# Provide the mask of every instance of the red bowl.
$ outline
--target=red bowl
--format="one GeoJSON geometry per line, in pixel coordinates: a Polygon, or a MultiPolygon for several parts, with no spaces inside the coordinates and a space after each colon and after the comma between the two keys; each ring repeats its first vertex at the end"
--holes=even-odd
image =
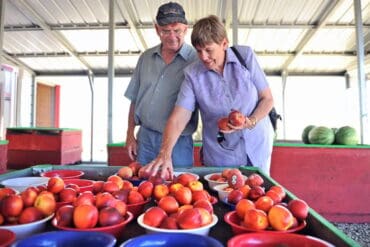
{"type": "Polygon", "coordinates": [[[290,233],[299,231],[303,229],[306,225],[306,221],[301,221],[298,226],[284,231],[280,231],[271,229],[261,230],[250,229],[240,225],[241,220],[237,214],[236,211],[230,211],[224,215],[224,218],[225,222],[231,226],[232,230],[235,235],[239,234],[255,232],[260,232],[285,233],[290,233]]]}
{"type": "Polygon", "coordinates": [[[125,220],[120,223],[115,225],[102,227],[98,227],[83,229],[76,228],[72,227],[58,226],[56,218],[54,217],[52,221],[52,225],[56,228],[60,230],[72,231],[93,232],[101,232],[113,235],[115,237],[119,240],[122,236],[126,225],[134,219],[133,215],[131,212],[127,212],[127,216],[126,214],[125,220]]]}
{"type": "Polygon", "coordinates": [[[218,200],[215,196],[211,196],[210,199],[211,204],[213,205],[217,203],[218,201],[218,200]]]}
{"type": "Polygon", "coordinates": [[[317,247],[333,247],[335,246],[325,241],[311,236],[301,235],[302,234],[289,233],[281,234],[273,232],[266,232],[262,233],[246,233],[235,236],[230,239],[227,243],[227,247],[262,247],[279,246],[300,247],[304,246],[317,247]]]}
{"type": "Polygon", "coordinates": [[[80,188],[80,192],[88,191],[92,191],[94,182],[93,180],[81,179],[64,179],[65,185],[71,184],[75,184],[79,186],[80,188]]]}
{"type": "Polygon", "coordinates": [[[16,239],[16,235],[13,231],[6,229],[0,229],[0,246],[4,246],[5,247],[10,246],[16,239]]]}
{"type": "Polygon", "coordinates": [[[84,172],[79,170],[53,170],[51,171],[47,171],[40,174],[43,177],[60,177],[64,179],[77,179],[81,178],[84,174],[84,172]]]}
{"type": "Polygon", "coordinates": [[[56,211],[61,207],[67,205],[72,205],[72,202],[56,202],[56,207],[55,211],[56,211]]]}
{"type": "Polygon", "coordinates": [[[145,206],[149,203],[151,199],[149,198],[143,202],[132,204],[127,204],[127,210],[132,213],[134,218],[136,218],[145,211],[145,206]]]}

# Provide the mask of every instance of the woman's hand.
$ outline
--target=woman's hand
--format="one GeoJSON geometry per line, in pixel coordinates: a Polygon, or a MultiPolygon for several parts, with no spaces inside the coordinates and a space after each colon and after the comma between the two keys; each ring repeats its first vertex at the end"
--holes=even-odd
{"type": "Polygon", "coordinates": [[[225,134],[229,134],[234,132],[237,131],[245,129],[253,129],[255,126],[257,121],[256,117],[251,116],[249,117],[244,117],[245,119],[244,123],[238,126],[235,126],[229,123],[228,124],[229,130],[218,130],[221,132],[225,134]]]}
{"type": "Polygon", "coordinates": [[[159,176],[164,179],[167,180],[172,180],[173,176],[173,168],[171,155],[169,155],[159,154],[156,159],[155,159],[148,164],[143,168],[145,173],[149,174],[149,176],[159,176]]]}

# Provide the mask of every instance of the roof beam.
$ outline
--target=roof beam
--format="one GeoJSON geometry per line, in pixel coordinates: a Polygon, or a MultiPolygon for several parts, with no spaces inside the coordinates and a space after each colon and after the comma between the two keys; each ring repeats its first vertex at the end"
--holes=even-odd
{"type": "MultiPolygon", "coordinates": [[[[239,23],[237,28],[246,29],[316,29],[319,27],[317,25],[309,24],[256,24],[239,23]]],[[[109,23],[77,23],[73,24],[67,23],[65,24],[53,25],[49,25],[50,29],[53,31],[78,30],[94,30],[109,29],[109,23]]],[[[8,25],[4,27],[4,31],[8,32],[17,31],[41,31],[44,29],[38,25],[8,25]]],[[[354,29],[356,26],[353,24],[327,24],[320,29],[348,29],[346,28],[354,29]]],[[[115,29],[132,29],[127,23],[120,22],[115,24],[116,25],[115,29]]],[[[141,30],[146,29],[153,28],[153,26],[151,25],[146,24],[135,27],[138,33],[141,33],[141,30]]],[[[225,26],[231,27],[231,19],[225,21],[225,26]]],[[[363,29],[370,29],[370,24],[363,24],[363,29]]],[[[189,27],[193,26],[189,24],[189,27]]]]}
{"type": "MultiPolygon", "coordinates": [[[[239,23],[238,27],[240,28],[253,29],[314,29],[312,30],[319,29],[341,29],[350,28],[352,29],[356,27],[354,24],[325,24],[322,26],[320,26],[312,24],[293,24],[295,23],[287,24],[289,23],[283,24],[278,24],[280,23],[275,24],[271,23],[269,24],[262,24],[264,23],[259,24],[253,23],[254,24],[243,23],[239,23]]],[[[370,28],[370,24],[364,24],[363,27],[366,28],[370,28]]]]}
{"type": "MultiPolygon", "coordinates": [[[[68,71],[62,70],[64,71],[35,71],[37,76],[85,76],[87,75],[87,71],[79,70],[68,71]]],[[[343,75],[347,72],[345,71],[333,72],[315,72],[309,71],[305,72],[299,71],[291,71],[288,76],[345,76],[343,75]]],[[[118,77],[128,77],[132,76],[133,72],[133,69],[116,69],[115,72],[115,76],[118,77]]],[[[100,70],[95,70],[93,71],[94,75],[94,77],[107,77],[108,74],[107,70],[102,70],[98,69],[100,70]]],[[[274,70],[268,71],[269,70],[265,71],[266,75],[271,76],[281,76],[282,72],[282,71],[278,70],[274,70]]]]}
{"type": "MultiPolygon", "coordinates": [[[[355,61],[354,61],[348,65],[347,70],[350,71],[354,70],[356,69],[358,64],[357,60],[355,61]]],[[[364,60],[365,64],[370,64],[370,53],[369,51],[365,51],[365,56],[364,60]]]]}
{"type": "MultiPolygon", "coordinates": [[[[68,24],[49,25],[49,28],[53,31],[57,31],[76,30],[94,30],[109,29],[109,23],[72,23],[74,24],[66,23],[68,24]]],[[[15,31],[41,31],[44,29],[38,25],[33,24],[31,25],[9,25],[5,26],[4,30],[8,32],[15,31]]],[[[115,29],[128,29],[127,23],[117,23],[114,25],[116,25],[115,29]]]]}
{"type": "Polygon", "coordinates": [[[305,47],[308,43],[318,31],[321,28],[325,26],[328,20],[335,11],[340,5],[343,1],[344,0],[341,0],[337,1],[330,1],[326,7],[323,9],[325,10],[322,14],[320,19],[319,20],[316,28],[314,29],[309,30],[306,34],[301,40],[297,46],[295,50],[295,55],[288,58],[283,65],[282,68],[283,71],[288,71],[289,73],[289,67],[294,61],[296,59],[302,54],[305,47]]]}
{"type": "MultiPolygon", "coordinates": [[[[38,58],[49,57],[70,57],[69,53],[65,52],[37,52],[33,53],[20,53],[8,54],[14,57],[23,58],[27,58],[25,57],[31,58],[35,58],[40,57],[38,58]]],[[[108,56],[108,51],[98,51],[94,52],[79,52],[75,53],[80,57],[84,57],[83,56],[87,57],[96,56],[108,56]]],[[[115,51],[114,54],[116,56],[135,56],[140,55],[140,51],[115,51]]]]}
{"type": "Polygon", "coordinates": [[[133,13],[133,8],[131,2],[126,0],[122,0],[124,1],[117,1],[118,6],[120,11],[122,15],[128,23],[129,28],[133,38],[138,46],[138,48],[142,51],[146,50],[148,48],[148,44],[147,44],[141,31],[137,26],[133,20],[133,16],[135,16],[133,13]]]}
{"type": "Polygon", "coordinates": [[[31,74],[35,74],[35,73],[32,68],[31,68],[26,64],[24,63],[20,60],[19,60],[17,56],[12,56],[14,55],[7,54],[4,52],[3,51],[2,57],[15,65],[17,65],[24,68],[25,69],[31,74]]]}
{"type": "Polygon", "coordinates": [[[87,70],[92,70],[87,62],[83,59],[77,55],[77,53],[71,44],[58,32],[52,30],[48,24],[44,22],[44,21],[28,2],[24,1],[13,1],[12,3],[16,5],[21,9],[22,9],[27,12],[27,16],[33,16],[37,23],[36,24],[42,28],[46,34],[50,36],[51,38],[55,40],[63,47],[65,48],[70,55],[79,61],[83,68],[87,70]]]}
{"type": "MultiPolygon", "coordinates": [[[[41,57],[39,58],[48,57],[69,57],[69,53],[65,52],[44,52],[40,53],[13,53],[15,54],[7,53],[14,58],[34,58],[41,57]]],[[[344,56],[355,57],[356,55],[356,51],[328,52],[320,52],[310,51],[308,52],[302,52],[302,55],[307,56],[344,56]]],[[[294,56],[296,52],[291,52],[269,51],[256,51],[255,53],[260,56],[294,56]]],[[[108,56],[108,51],[96,51],[94,52],[77,52],[77,56],[81,57],[104,56],[108,56]]],[[[115,51],[114,54],[116,56],[136,56],[140,55],[140,51],[115,51]]],[[[370,50],[365,51],[365,55],[370,55],[370,50]]]]}

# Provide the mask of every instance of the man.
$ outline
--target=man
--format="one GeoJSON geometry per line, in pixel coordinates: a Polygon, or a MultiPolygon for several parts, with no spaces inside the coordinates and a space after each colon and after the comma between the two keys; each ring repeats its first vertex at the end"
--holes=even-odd
{"type": "MultiPolygon", "coordinates": [[[[155,27],[157,34],[160,38],[161,44],[147,50],[140,56],[135,70],[125,94],[126,97],[131,100],[130,108],[129,112],[126,145],[130,158],[144,165],[150,162],[158,155],[162,139],[162,135],[167,120],[174,107],[181,84],[184,79],[183,69],[189,64],[197,59],[196,51],[191,46],[183,42],[188,28],[184,10],[178,3],[170,2],[159,7],[157,14],[155,27]],[[135,125],[141,126],[135,139],[135,125]]],[[[192,133],[197,129],[198,114],[197,112],[192,115],[191,119],[182,133],[174,148],[172,155],[172,161],[175,167],[185,167],[192,166],[193,162],[193,146],[192,133]]]]}

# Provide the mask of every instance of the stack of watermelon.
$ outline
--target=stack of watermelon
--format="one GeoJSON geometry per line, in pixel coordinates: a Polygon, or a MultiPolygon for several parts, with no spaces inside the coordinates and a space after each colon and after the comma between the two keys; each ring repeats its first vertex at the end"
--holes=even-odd
{"type": "Polygon", "coordinates": [[[323,126],[308,125],[304,129],[302,133],[302,141],[306,144],[312,144],[329,145],[333,144],[346,145],[357,145],[359,142],[359,138],[357,134],[356,129],[350,126],[343,126],[338,129],[330,128],[323,126]]]}

